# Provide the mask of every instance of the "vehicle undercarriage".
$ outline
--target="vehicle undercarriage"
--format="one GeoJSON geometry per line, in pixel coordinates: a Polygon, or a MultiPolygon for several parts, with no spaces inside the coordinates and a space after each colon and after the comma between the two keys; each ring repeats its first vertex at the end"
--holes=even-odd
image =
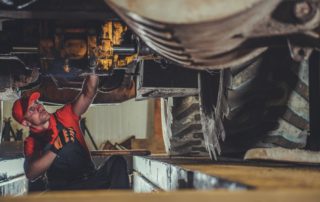
{"type": "Polygon", "coordinates": [[[49,103],[69,103],[77,94],[85,74],[98,74],[101,78],[101,82],[95,103],[116,103],[131,99],[163,98],[162,109],[164,136],[168,153],[172,155],[208,155],[215,160],[218,155],[243,152],[252,147],[269,147],[280,146],[288,148],[305,148],[310,135],[309,82],[309,58],[320,46],[319,36],[320,8],[318,0],[292,1],[273,0],[267,1],[260,0],[224,1],[213,0],[202,2],[187,0],[165,1],[156,0],[152,1],[142,0],[132,2],[128,0],[85,1],[13,1],[2,0],[0,6],[1,29],[0,33],[1,99],[13,99],[36,90],[42,93],[42,101],[49,103]]]}

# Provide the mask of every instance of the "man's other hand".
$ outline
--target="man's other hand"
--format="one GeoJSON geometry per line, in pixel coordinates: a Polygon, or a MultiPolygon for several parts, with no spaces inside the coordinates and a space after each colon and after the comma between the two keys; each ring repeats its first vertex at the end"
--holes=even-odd
{"type": "Polygon", "coordinates": [[[74,129],[72,128],[64,128],[59,134],[54,141],[51,146],[50,150],[53,152],[57,154],[63,147],[66,144],[72,142],[74,142],[76,137],[75,138],[76,133],[74,129]]]}

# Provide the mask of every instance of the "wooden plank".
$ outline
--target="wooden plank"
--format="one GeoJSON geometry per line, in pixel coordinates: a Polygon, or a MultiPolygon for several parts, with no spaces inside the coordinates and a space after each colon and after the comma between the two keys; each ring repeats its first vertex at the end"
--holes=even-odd
{"type": "Polygon", "coordinates": [[[248,150],[245,155],[244,158],[246,160],[254,159],[259,160],[270,160],[275,161],[292,162],[297,163],[320,164],[320,152],[309,151],[305,150],[297,149],[289,149],[278,147],[276,148],[257,148],[248,150]]]}
{"type": "Polygon", "coordinates": [[[320,167],[305,167],[289,165],[279,166],[265,166],[243,165],[221,164],[216,162],[211,164],[180,164],[178,165],[186,169],[195,170],[205,174],[215,176],[232,181],[234,181],[255,187],[257,189],[286,189],[290,188],[306,189],[311,188],[320,189],[320,181],[317,179],[320,179],[320,167]]]}
{"type": "Polygon", "coordinates": [[[150,155],[150,151],[149,150],[141,149],[138,149],[134,150],[104,150],[90,151],[91,155],[96,156],[102,156],[119,155],[128,155],[141,156],[145,156],[150,155]]]}
{"type": "Polygon", "coordinates": [[[151,134],[151,136],[146,139],[136,139],[132,140],[132,149],[139,149],[144,148],[150,150],[152,154],[156,154],[165,153],[165,149],[163,139],[162,129],[161,118],[161,107],[160,100],[158,97],[154,102],[153,130],[153,134],[151,134]]]}
{"type": "Polygon", "coordinates": [[[108,201],[117,202],[145,202],[192,202],[196,201],[207,202],[218,201],[229,202],[233,201],[242,202],[254,201],[258,202],[282,201],[280,202],[319,202],[320,194],[319,190],[300,190],[294,189],[292,190],[271,190],[249,191],[238,191],[232,192],[223,190],[217,191],[188,191],[172,192],[146,193],[133,194],[132,192],[114,191],[97,191],[65,192],[49,192],[39,195],[40,194],[20,197],[5,198],[1,198],[1,201],[6,202],[55,202],[59,201],[70,202],[85,202],[89,201],[102,202],[108,201]]]}
{"type": "Polygon", "coordinates": [[[12,142],[3,141],[0,145],[0,158],[15,158],[24,157],[23,152],[23,141],[16,141],[12,142]]]}

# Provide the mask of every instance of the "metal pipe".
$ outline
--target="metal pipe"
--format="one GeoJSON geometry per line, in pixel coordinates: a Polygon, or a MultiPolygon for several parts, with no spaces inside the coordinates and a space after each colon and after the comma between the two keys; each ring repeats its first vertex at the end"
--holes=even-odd
{"type": "Polygon", "coordinates": [[[131,55],[136,53],[136,48],[133,46],[113,46],[113,51],[115,54],[124,55],[131,55]]]}
{"type": "Polygon", "coordinates": [[[37,47],[12,47],[12,52],[10,53],[21,54],[28,54],[33,53],[31,54],[37,53],[39,52],[39,48],[37,47]]]}

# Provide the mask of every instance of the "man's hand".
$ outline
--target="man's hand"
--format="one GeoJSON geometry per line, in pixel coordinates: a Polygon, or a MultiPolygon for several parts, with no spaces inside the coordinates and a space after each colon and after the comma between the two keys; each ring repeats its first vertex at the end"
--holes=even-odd
{"type": "Polygon", "coordinates": [[[73,111],[76,115],[80,116],[84,113],[85,113],[88,108],[92,102],[97,92],[98,85],[99,81],[99,77],[96,75],[91,75],[87,76],[84,82],[81,93],[79,94],[72,104],[73,111]]]}
{"type": "Polygon", "coordinates": [[[75,138],[76,133],[74,129],[72,128],[64,128],[58,135],[55,139],[51,145],[50,150],[55,153],[58,154],[58,152],[62,149],[64,145],[70,142],[74,142],[76,137],[75,138]]]}

